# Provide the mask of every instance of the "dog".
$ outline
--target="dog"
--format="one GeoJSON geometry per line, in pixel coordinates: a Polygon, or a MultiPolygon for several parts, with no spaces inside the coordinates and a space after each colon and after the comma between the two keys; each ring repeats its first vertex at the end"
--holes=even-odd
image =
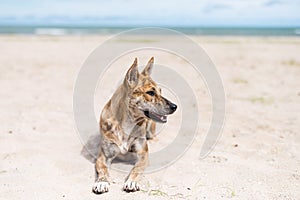
{"type": "Polygon", "coordinates": [[[154,62],[153,56],[148,62],[141,74],[138,70],[137,57],[127,72],[124,81],[118,88],[102,110],[100,117],[100,134],[101,138],[100,145],[99,154],[95,164],[96,176],[96,180],[92,191],[97,194],[108,192],[109,184],[109,176],[108,169],[113,159],[120,155],[128,152],[132,152],[136,155],[137,159],[135,164],[131,171],[125,180],[123,190],[127,192],[134,192],[140,190],[138,181],[144,170],[148,164],[148,146],[147,139],[154,138],[156,122],[163,123],[167,123],[167,116],[175,112],[177,108],[177,105],[168,100],[161,95],[161,90],[154,81],[150,77],[154,62]]]}

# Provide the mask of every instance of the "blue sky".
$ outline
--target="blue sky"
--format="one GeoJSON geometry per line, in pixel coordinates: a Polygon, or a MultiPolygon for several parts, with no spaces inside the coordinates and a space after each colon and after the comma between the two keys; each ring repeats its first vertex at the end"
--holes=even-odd
{"type": "Polygon", "coordinates": [[[171,0],[90,0],[0,0],[0,24],[13,24],[30,25],[34,24],[53,25],[79,25],[142,26],[147,26],[151,25],[160,26],[300,26],[300,0],[180,0],[182,1],[171,0]]]}

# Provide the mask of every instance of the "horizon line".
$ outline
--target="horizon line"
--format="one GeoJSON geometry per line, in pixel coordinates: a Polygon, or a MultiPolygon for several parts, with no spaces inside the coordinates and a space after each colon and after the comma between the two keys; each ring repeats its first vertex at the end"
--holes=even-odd
{"type": "Polygon", "coordinates": [[[275,28],[273,29],[280,28],[300,28],[300,25],[246,25],[237,24],[231,25],[223,24],[215,25],[217,24],[211,25],[206,25],[202,24],[196,25],[179,25],[181,24],[175,25],[166,25],[152,24],[142,25],[136,24],[138,25],[124,24],[114,24],[110,25],[104,24],[96,24],[76,23],[72,24],[68,23],[53,23],[49,24],[37,23],[1,23],[0,21],[0,28],[7,27],[26,27],[30,27],[35,28],[33,27],[58,28],[144,28],[151,27],[160,28],[158,27],[165,28],[194,28],[192,29],[199,28],[275,28]]]}

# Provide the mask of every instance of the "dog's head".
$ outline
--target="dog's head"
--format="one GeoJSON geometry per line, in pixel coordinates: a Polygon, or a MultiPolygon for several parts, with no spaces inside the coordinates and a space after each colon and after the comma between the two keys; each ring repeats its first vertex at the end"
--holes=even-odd
{"type": "Polygon", "coordinates": [[[138,68],[137,62],[137,58],[135,58],[134,62],[127,72],[126,76],[124,80],[124,84],[127,89],[127,95],[129,102],[129,108],[134,112],[140,116],[146,117],[151,119],[157,122],[163,123],[167,122],[167,115],[174,113],[177,108],[175,104],[165,98],[161,94],[161,90],[154,81],[150,77],[154,62],[154,58],[152,57],[142,72],[143,73],[139,73],[138,68]]]}

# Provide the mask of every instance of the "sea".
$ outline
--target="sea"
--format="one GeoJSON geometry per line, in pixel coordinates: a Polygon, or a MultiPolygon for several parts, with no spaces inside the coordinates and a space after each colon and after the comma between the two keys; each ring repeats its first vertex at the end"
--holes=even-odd
{"type": "MultiPolygon", "coordinates": [[[[90,34],[101,35],[115,34],[138,27],[113,27],[91,26],[0,26],[0,34],[31,35],[86,35],[90,34]]],[[[219,36],[300,36],[300,27],[288,27],[284,28],[280,27],[267,27],[269,28],[261,27],[162,27],[175,30],[188,35],[196,35],[219,36]]]]}

